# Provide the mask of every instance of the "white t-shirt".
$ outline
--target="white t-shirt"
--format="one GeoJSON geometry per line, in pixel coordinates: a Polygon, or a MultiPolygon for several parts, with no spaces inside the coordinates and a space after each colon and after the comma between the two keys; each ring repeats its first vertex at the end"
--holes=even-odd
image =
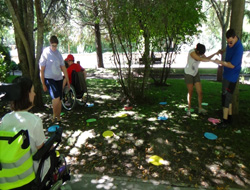
{"type": "Polygon", "coordinates": [[[196,50],[194,49],[193,49],[189,51],[188,55],[187,62],[186,66],[184,70],[185,74],[190,74],[188,75],[196,76],[196,75],[198,72],[198,67],[200,63],[200,61],[198,61],[192,58],[190,54],[196,50]]]}
{"type": "Polygon", "coordinates": [[[41,66],[45,66],[44,77],[44,78],[51,79],[58,81],[63,79],[63,78],[60,66],[65,66],[63,58],[61,54],[58,50],[54,51],[52,51],[50,47],[46,47],[43,51],[43,52],[39,61],[39,65],[41,69],[41,66]]]}
{"type": "MultiPolygon", "coordinates": [[[[30,143],[31,151],[33,155],[37,152],[37,146],[39,146],[43,143],[45,142],[45,133],[44,135],[42,120],[37,116],[33,114],[26,111],[13,111],[13,112],[6,114],[2,119],[1,125],[0,126],[0,130],[3,131],[11,131],[18,132],[23,129],[28,130],[30,143]]],[[[50,165],[50,160],[46,160],[46,164],[44,164],[44,167],[42,173],[42,179],[47,172],[50,165]]],[[[34,168],[36,172],[38,167],[38,162],[34,162],[34,168]]]]}

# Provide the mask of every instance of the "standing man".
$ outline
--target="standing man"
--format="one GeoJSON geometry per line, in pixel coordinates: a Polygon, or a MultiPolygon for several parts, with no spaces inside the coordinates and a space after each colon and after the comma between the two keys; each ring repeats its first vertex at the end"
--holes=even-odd
{"type": "Polygon", "coordinates": [[[242,60],[243,52],[243,47],[239,37],[236,36],[234,29],[229,29],[226,33],[227,42],[227,46],[225,50],[221,50],[221,54],[226,53],[225,61],[215,60],[216,63],[224,66],[223,76],[222,87],[222,95],[223,117],[223,122],[220,123],[221,127],[227,127],[227,125],[231,123],[232,119],[232,101],[233,95],[239,76],[241,69],[242,60]]]}
{"type": "Polygon", "coordinates": [[[40,75],[41,81],[43,88],[44,92],[49,91],[50,95],[52,99],[53,115],[52,119],[51,117],[52,122],[55,122],[55,120],[60,121],[60,117],[62,106],[61,101],[62,97],[63,81],[62,71],[64,73],[65,79],[69,89],[70,85],[67,72],[62,55],[61,54],[57,49],[58,44],[59,42],[56,36],[51,36],[50,41],[50,46],[46,47],[43,51],[41,57],[39,61],[40,71],[40,75]]]}

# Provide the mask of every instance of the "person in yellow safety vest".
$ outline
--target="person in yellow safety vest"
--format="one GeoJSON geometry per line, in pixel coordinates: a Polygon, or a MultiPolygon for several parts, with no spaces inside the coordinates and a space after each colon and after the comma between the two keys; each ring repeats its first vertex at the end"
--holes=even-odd
{"type": "MultiPolygon", "coordinates": [[[[22,186],[32,181],[35,177],[35,173],[38,167],[38,162],[32,160],[32,156],[43,146],[46,139],[44,134],[42,120],[37,116],[33,114],[28,112],[33,106],[34,98],[35,96],[34,87],[31,80],[25,77],[18,77],[12,82],[20,84],[21,88],[21,99],[11,102],[11,107],[13,111],[5,115],[2,119],[0,127],[0,136],[10,136],[22,130],[27,130],[29,135],[30,145],[27,149],[17,148],[21,145],[19,141],[22,141],[22,134],[16,141],[12,143],[12,148],[18,152],[12,152],[12,149],[6,150],[3,146],[7,147],[4,141],[0,141],[0,189],[10,189],[22,186]],[[8,162],[11,160],[15,161],[15,165],[8,162]]],[[[42,179],[50,167],[50,160],[45,160],[48,162],[44,164],[42,179]]]]}

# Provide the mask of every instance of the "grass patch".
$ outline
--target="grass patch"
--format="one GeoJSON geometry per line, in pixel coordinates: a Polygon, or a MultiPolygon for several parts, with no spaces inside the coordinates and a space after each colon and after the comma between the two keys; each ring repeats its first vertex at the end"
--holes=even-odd
{"type": "MultiPolygon", "coordinates": [[[[91,97],[90,103],[94,103],[94,107],[86,107],[76,106],[72,112],[64,112],[61,125],[64,127],[63,144],[60,151],[67,156],[73,174],[102,174],[133,177],[147,180],[152,179],[169,181],[171,185],[180,184],[192,187],[202,186],[216,188],[229,187],[250,188],[250,153],[248,147],[250,143],[250,123],[249,119],[250,111],[250,86],[240,84],[240,112],[239,117],[234,117],[234,122],[229,129],[220,129],[208,122],[208,117],[221,118],[221,83],[202,80],[203,92],[203,101],[209,104],[204,108],[208,110],[208,116],[197,115],[197,96],[194,91],[193,104],[194,112],[190,118],[186,116],[185,107],[187,106],[186,97],[187,89],[183,80],[171,79],[167,81],[170,86],[158,87],[149,84],[147,95],[147,101],[141,104],[133,105],[132,111],[125,111],[124,106],[119,99],[121,88],[115,80],[103,79],[88,79],[88,90],[91,97]],[[157,155],[164,159],[164,165],[156,166],[148,162],[149,158],[153,155],[157,155]],[[217,140],[209,140],[204,137],[204,132],[212,132],[218,136],[217,140]],[[114,131],[114,136],[110,138],[104,138],[101,134],[107,130],[114,131]],[[167,115],[169,120],[163,121],[157,120],[159,115],[167,115]],[[86,120],[92,118],[98,121],[87,124],[86,120]],[[158,105],[161,101],[166,101],[167,105],[158,105]]],[[[45,108],[37,112],[43,120],[45,129],[51,125],[49,118],[52,114],[50,99],[46,95],[45,108]]]]}
{"type": "Polygon", "coordinates": [[[7,81],[5,82],[10,83],[17,77],[19,76],[14,75],[9,75],[11,76],[7,77],[7,81]]]}
{"type": "MultiPolygon", "coordinates": [[[[199,73],[202,75],[212,74],[215,75],[217,74],[217,68],[199,68],[199,73]]],[[[172,68],[171,71],[172,74],[184,74],[184,68],[172,68]]]]}

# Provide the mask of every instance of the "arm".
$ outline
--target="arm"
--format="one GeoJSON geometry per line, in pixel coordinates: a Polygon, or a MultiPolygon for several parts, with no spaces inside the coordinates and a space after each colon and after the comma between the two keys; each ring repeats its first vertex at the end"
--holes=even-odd
{"type": "Polygon", "coordinates": [[[232,69],[235,67],[231,62],[221,61],[217,59],[213,61],[213,62],[221,65],[232,69]]]}
{"type": "Polygon", "coordinates": [[[220,54],[221,49],[220,51],[219,49],[219,51],[205,58],[210,59],[214,56],[220,54]]]}
{"type": "Polygon", "coordinates": [[[36,146],[36,147],[38,150],[44,146],[44,143],[40,144],[42,145],[36,146]]]}
{"type": "Polygon", "coordinates": [[[222,54],[226,52],[226,48],[224,49],[222,49],[217,52],[221,54],[222,54]]]}
{"type": "Polygon", "coordinates": [[[41,66],[40,71],[40,76],[43,89],[46,93],[47,90],[47,86],[46,88],[44,76],[45,66],[41,66]]]}
{"type": "Polygon", "coordinates": [[[68,86],[69,89],[70,87],[70,85],[68,75],[67,70],[65,66],[61,66],[61,69],[64,74],[64,76],[66,80],[66,82],[68,86]]]}
{"type": "Polygon", "coordinates": [[[190,54],[191,56],[191,57],[197,61],[208,62],[212,61],[211,60],[207,58],[198,56],[194,51],[190,54]]]}

